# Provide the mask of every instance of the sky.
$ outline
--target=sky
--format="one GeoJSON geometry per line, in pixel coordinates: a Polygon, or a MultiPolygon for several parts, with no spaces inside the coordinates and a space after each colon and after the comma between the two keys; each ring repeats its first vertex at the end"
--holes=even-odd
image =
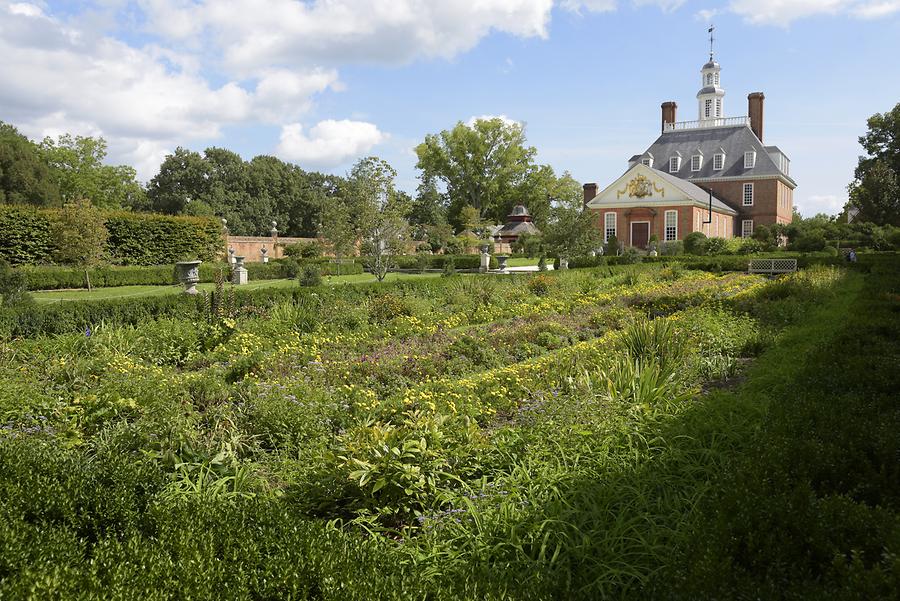
{"type": "Polygon", "coordinates": [[[230,148],[246,158],[268,153],[309,169],[344,175],[359,157],[377,155],[389,161],[398,172],[398,187],[413,193],[418,183],[414,148],[427,135],[479,117],[499,116],[522,124],[540,162],[604,188],[626,170],[628,157],[645,151],[659,134],[661,102],[678,102],[678,120],[696,120],[701,67],[709,57],[708,25],[716,25],[715,58],[721,63],[726,117],[747,115],[747,93],[761,91],[766,94],[764,142],[777,145],[792,159],[791,174],[798,184],[794,199],[802,214],[837,213],[844,204],[869,115],[890,110],[900,101],[900,0],[307,0],[170,0],[0,1],[0,118],[35,140],[64,133],[105,137],[109,145],[109,163],[134,165],[142,182],[154,177],[164,156],[180,146],[199,151],[211,146],[230,148]]]}

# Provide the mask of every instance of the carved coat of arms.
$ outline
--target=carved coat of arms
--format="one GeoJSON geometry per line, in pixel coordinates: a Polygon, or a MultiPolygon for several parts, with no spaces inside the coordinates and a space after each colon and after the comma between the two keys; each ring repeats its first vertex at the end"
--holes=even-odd
{"type": "Polygon", "coordinates": [[[664,188],[659,188],[649,179],[643,175],[638,175],[626,184],[625,189],[617,191],[617,199],[626,194],[631,197],[638,198],[644,198],[652,195],[655,190],[664,197],[664,188]]]}

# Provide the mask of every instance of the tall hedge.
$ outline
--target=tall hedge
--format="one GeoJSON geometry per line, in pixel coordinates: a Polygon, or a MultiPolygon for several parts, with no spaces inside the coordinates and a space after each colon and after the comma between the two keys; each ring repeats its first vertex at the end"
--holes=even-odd
{"type": "Polygon", "coordinates": [[[0,258],[13,265],[26,264],[41,264],[50,262],[54,248],[50,219],[46,210],[42,211],[29,207],[0,205],[0,258]]]}
{"type": "MultiPolygon", "coordinates": [[[[111,263],[123,265],[155,265],[170,264],[185,257],[198,258],[207,261],[213,260],[223,246],[221,224],[215,218],[185,217],[120,211],[105,213],[105,224],[109,233],[106,254],[111,263]]],[[[56,242],[52,233],[52,224],[60,211],[52,209],[36,209],[22,206],[0,205],[0,257],[13,265],[39,265],[52,263],[56,242]]]]}
{"type": "Polygon", "coordinates": [[[216,219],[195,217],[180,217],[141,213],[118,212],[109,214],[106,224],[109,234],[109,254],[113,262],[124,265],[157,265],[173,263],[183,258],[194,257],[208,261],[213,259],[223,243],[221,224],[216,219]]]}

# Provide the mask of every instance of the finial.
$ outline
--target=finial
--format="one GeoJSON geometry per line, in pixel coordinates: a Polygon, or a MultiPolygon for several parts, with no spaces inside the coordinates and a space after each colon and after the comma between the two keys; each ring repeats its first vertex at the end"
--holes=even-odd
{"type": "Polygon", "coordinates": [[[713,62],[714,52],[714,40],[715,42],[714,34],[715,26],[710,24],[708,31],[710,38],[710,61],[713,62]]]}

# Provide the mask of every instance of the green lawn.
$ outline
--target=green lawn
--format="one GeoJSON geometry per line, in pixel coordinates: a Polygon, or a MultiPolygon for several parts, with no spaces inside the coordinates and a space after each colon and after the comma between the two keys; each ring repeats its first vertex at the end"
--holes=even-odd
{"type": "Polygon", "coordinates": [[[527,258],[519,257],[517,258],[510,258],[508,261],[508,266],[513,267],[536,266],[539,260],[538,258],[527,258]]]}
{"type": "MultiPolygon", "coordinates": [[[[131,297],[177,294],[183,291],[182,285],[158,286],[146,285],[148,286],[126,286],[107,288],[96,288],[90,292],[86,289],[41,291],[34,292],[33,296],[36,302],[42,304],[76,300],[92,300],[115,299],[131,297]]],[[[375,278],[371,273],[337,276],[323,276],[323,282],[327,284],[352,284],[376,282],[375,278]]],[[[281,288],[298,286],[296,280],[280,279],[252,281],[240,288],[246,290],[262,288],[281,288]]],[[[415,279],[425,277],[434,277],[440,275],[435,273],[421,274],[396,274],[392,273],[387,276],[385,281],[394,281],[400,279],[415,279]]],[[[197,285],[198,290],[211,290],[216,286],[212,282],[197,285]]]]}

